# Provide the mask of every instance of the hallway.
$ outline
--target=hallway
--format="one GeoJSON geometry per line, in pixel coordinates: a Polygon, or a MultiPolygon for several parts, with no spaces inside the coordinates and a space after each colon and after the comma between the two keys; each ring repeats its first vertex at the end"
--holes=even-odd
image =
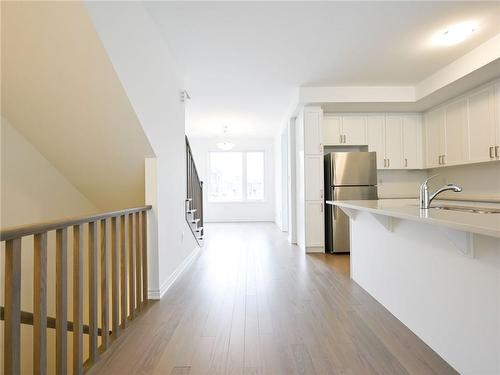
{"type": "Polygon", "coordinates": [[[445,374],[456,373],[453,369],[362,289],[349,279],[347,256],[333,257],[323,255],[303,255],[296,246],[289,245],[285,235],[272,223],[207,224],[206,244],[192,265],[171,288],[162,300],[153,304],[112,347],[91,370],[92,374],[219,374],[227,373],[298,374],[445,374]]]}

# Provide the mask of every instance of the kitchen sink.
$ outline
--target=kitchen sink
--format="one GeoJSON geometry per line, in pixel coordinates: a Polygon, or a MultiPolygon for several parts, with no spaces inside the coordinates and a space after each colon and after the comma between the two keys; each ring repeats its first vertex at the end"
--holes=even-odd
{"type": "Polygon", "coordinates": [[[465,212],[475,213],[488,214],[500,214],[500,209],[495,208],[481,207],[462,206],[442,205],[436,205],[431,207],[431,208],[443,210],[447,210],[465,212]]]}

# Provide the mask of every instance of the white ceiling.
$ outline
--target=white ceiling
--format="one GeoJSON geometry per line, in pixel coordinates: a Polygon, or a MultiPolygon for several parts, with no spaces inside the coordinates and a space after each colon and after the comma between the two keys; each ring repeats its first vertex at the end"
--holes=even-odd
{"type": "Polygon", "coordinates": [[[187,110],[187,134],[198,136],[220,135],[225,124],[229,127],[229,133],[236,136],[255,135],[273,135],[284,119],[298,86],[406,86],[416,84],[500,32],[500,2],[468,2],[146,2],[145,6],[155,21],[184,74],[186,87],[192,97],[187,110]],[[450,24],[473,19],[480,25],[474,35],[462,44],[450,47],[435,47],[430,44],[431,36],[450,24]]]}

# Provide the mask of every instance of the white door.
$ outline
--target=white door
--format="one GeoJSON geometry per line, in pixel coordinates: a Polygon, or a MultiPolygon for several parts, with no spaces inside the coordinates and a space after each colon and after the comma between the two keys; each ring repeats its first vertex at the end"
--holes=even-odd
{"type": "Polygon", "coordinates": [[[324,247],[324,203],[321,201],[306,201],[305,205],[306,221],[306,232],[305,237],[306,247],[324,247]]]}
{"type": "Polygon", "coordinates": [[[490,160],[494,158],[495,134],[492,105],[493,104],[492,89],[488,88],[472,95],[468,99],[468,128],[469,150],[469,160],[474,162],[490,160]]]}
{"type": "Polygon", "coordinates": [[[332,116],[326,115],[323,117],[322,128],[322,134],[323,138],[322,143],[325,145],[338,145],[342,143],[341,136],[341,120],[342,120],[340,116],[332,116]]]}
{"type": "Polygon", "coordinates": [[[343,116],[342,121],[342,131],[344,138],[344,144],[351,145],[367,145],[366,126],[366,116],[343,116]]]}
{"type": "Polygon", "coordinates": [[[444,153],[444,136],[445,118],[444,109],[440,108],[426,114],[425,119],[426,148],[426,167],[435,167],[441,165],[441,157],[444,153]]]}
{"type": "Polygon", "coordinates": [[[323,155],[306,155],[304,164],[305,178],[305,200],[314,200],[318,201],[323,199],[323,191],[324,187],[323,182],[323,155]]]}
{"type": "Polygon", "coordinates": [[[393,169],[403,169],[403,151],[402,132],[403,120],[401,116],[386,116],[385,133],[385,150],[387,162],[386,164],[386,168],[393,169]]]}
{"type": "Polygon", "coordinates": [[[466,141],[467,129],[467,103],[466,99],[461,99],[447,105],[445,109],[445,160],[446,164],[457,164],[465,162],[467,159],[467,145],[466,141]]]}
{"type": "Polygon", "coordinates": [[[377,169],[384,169],[385,151],[385,116],[367,116],[367,138],[369,151],[373,151],[376,152],[377,164],[377,169]]]}
{"type": "Polygon", "coordinates": [[[322,113],[318,111],[310,111],[304,110],[304,148],[305,154],[322,154],[321,126],[322,118],[322,113]]]}
{"type": "Polygon", "coordinates": [[[404,168],[413,169],[422,168],[421,161],[421,116],[403,116],[403,132],[402,136],[403,140],[403,161],[402,163],[404,168]]]}

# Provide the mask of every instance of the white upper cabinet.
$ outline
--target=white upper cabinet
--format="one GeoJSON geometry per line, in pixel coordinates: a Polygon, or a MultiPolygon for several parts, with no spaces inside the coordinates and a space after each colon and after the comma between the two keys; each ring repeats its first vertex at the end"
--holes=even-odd
{"type": "Polygon", "coordinates": [[[496,159],[500,159],[500,83],[499,83],[494,86],[494,92],[495,98],[494,96],[495,120],[496,135],[495,152],[495,157],[496,159]]]}
{"type": "Polygon", "coordinates": [[[373,115],[375,116],[367,116],[367,138],[369,150],[376,152],[377,165],[377,169],[381,169],[385,168],[386,161],[385,156],[385,116],[373,115]]]}
{"type": "Polygon", "coordinates": [[[443,108],[439,108],[430,112],[425,115],[426,143],[426,166],[429,168],[440,166],[443,162],[445,150],[445,112],[443,108]]]}
{"type": "Polygon", "coordinates": [[[343,144],[350,145],[367,145],[367,137],[366,116],[343,116],[342,121],[343,144]]]}
{"type": "Polygon", "coordinates": [[[314,109],[312,110],[306,108],[304,111],[304,154],[323,154],[322,141],[322,120],[323,116],[322,112],[314,109]]]}
{"type": "Polygon", "coordinates": [[[342,142],[341,136],[342,122],[342,118],[339,116],[333,116],[325,115],[323,119],[323,127],[322,131],[323,137],[323,145],[340,145],[342,142]]]}
{"type": "Polygon", "coordinates": [[[422,119],[420,115],[408,115],[388,114],[387,116],[375,115],[367,115],[367,134],[369,151],[375,151],[377,154],[377,169],[418,169],[423,168],[422,155],[422,119]]]}
{"type": "Polygon", "coordinates": [[[323,144],[328,145],[367,145],[367,135],[366,116],[350,115],[325,115],[323,122],[323,144]]]}
{"type": "Polygon", "coordinates": [[[419,115],[407,115],[403,117],[403,158],[402,163],[403,168],[414,169],[423,168],[422,151],[422,117],[419,115]]]}
{"type": "Polygon", "coordinates": [[[485,161],[495,159],[495,147],[496,135],[494,119],[494,92],[493,88],[486,88],[468,97],[468,129],[469,151],[469,161],[476,162],[485,161]]]}
{"type": "Polygon", "coordinates": [[[467,101],[463,98],[449,104],[445,108],[445,152],[444,163],[452,165],[465,162],[468,158],[468,146],[466,141],[467,137],[467,101]]]}
{"type": "Polygon", "coordinates": [[[403,129],[403,120],[402,116],[386,116],[385,135],[386,144],[385,147],[386,165],[385,163],[386,168],[397,169],[403,169],[403,139],[402,135],[403,129]]]}

